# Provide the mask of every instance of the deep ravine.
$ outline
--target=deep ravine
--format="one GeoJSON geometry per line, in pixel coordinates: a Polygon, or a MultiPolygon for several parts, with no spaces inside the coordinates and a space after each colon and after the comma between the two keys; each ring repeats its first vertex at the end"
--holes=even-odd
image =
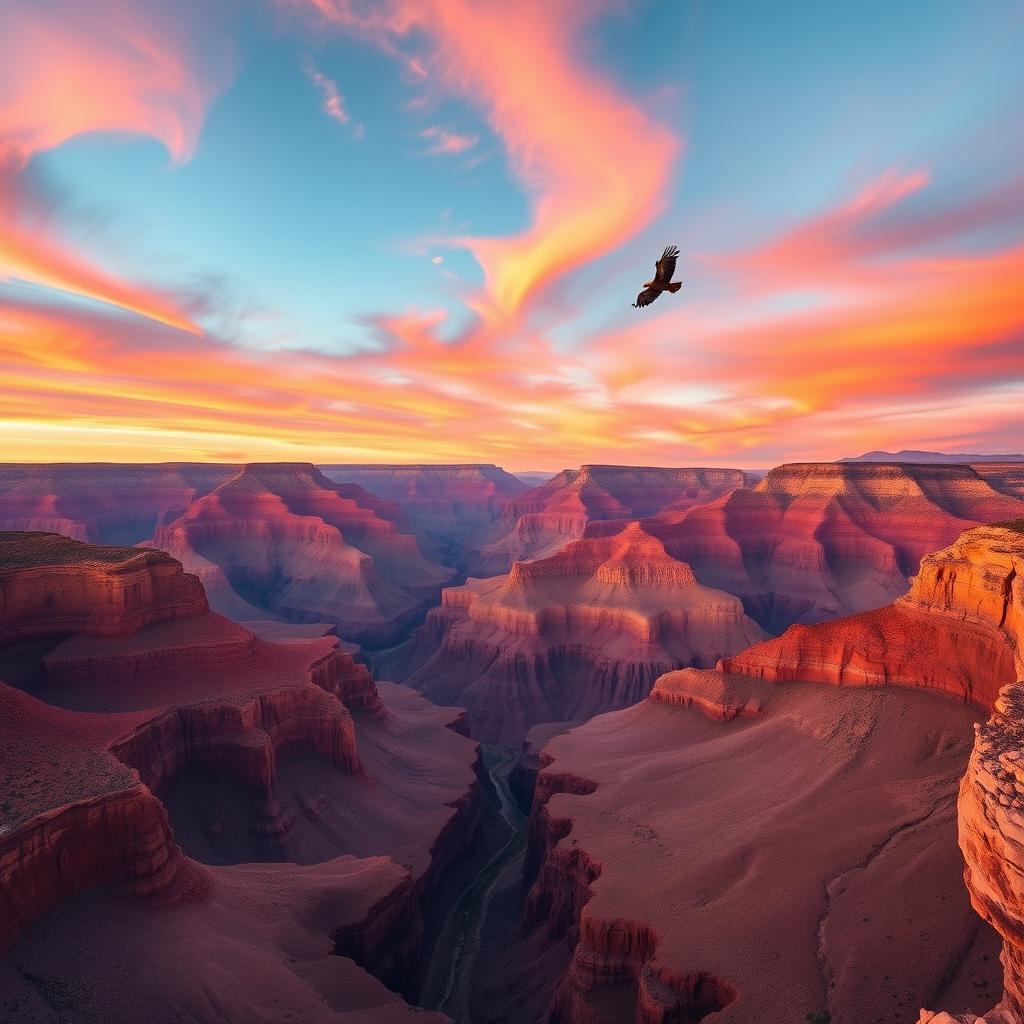
{"type": "Polygon", "coordinates": [[[493,897],[500,888],[521,877],[527,838],[528,816],[523,812],[510,788],[509,777],[517,762],[517,753],[506,748],[483,746],[483,760],[496,795],[495,822],[502,830],[494,851],[481,867],[467,873],[464,887],[455,898],[440,928],[424,971],[420,1004],[447,1013],[458,1024],[472,1024],[471,995],[474,971],[481,948],[482,933],[493,897]]]}

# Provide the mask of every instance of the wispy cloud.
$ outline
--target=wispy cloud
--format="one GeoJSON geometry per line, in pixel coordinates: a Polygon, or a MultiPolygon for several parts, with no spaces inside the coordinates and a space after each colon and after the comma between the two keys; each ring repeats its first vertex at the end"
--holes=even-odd
{"type": "Polygon", "coordinates": [[[304,56],[302,60],[303,70],[309,80],[317,87],[321,95],[321,109],[331,118],[341,124],[348,124],[351,118],[345,108],[344,99],[336,83],[328,76],[319,70],[309,56],[304,56]]]}
{"type": "Polygon", "coordinates": [[[332,26],[371,40],[404,62],[414,58],[437,87],[477,105],[503,142],[512,169],[529,194],[533,213],[527,231],[512,237],[468,237],[456,240],[472,252],[485,270],[487,292],[475,303],[478,312],[493,321],[510,321],[522,313],[527,304],[565,274],[611,250],[646,226],[667,204],[672,167],[682,142],[650,117],[642,106],[578,57],[579,37],[605,4],[573,5],[530,0],[512,5],[483,5],[467,0],[387,0],[368,6],[345,0],[280,0],[291,9],[302,8],[323,28],[332,26]],[[529,73],[524,73],[521,54],[530,53],[529,73]]]}
{"type": "Polygon", "coordinates": [[[427,150],[428,155],[455,155],[463,153],[477,145],[479,141],[479,135],[467,133],[459,133],[440,126],[433,125],[421,130],[420,136],[430,141],[431,145],[427,150]]]}

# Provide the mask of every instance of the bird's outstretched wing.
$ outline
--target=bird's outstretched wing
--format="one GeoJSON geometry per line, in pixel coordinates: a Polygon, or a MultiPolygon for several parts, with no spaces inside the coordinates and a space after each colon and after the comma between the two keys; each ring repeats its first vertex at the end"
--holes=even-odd
{"type": "Polygon", "coordinates": [[[633,308],[640,308],[648,305],[657,299],[660,293],[659,289],[651,288],[646,288],[638,294],[636,301],[633,305],[633,308]]]}
{"type": "Polygon", "coordinates": [[[676,246],[666,246],[661,257],[656,263],[656,272],[655,279],[661,284],[666,285],[670,283],[675,273],[677,258],[680,252],[676,246]]]}

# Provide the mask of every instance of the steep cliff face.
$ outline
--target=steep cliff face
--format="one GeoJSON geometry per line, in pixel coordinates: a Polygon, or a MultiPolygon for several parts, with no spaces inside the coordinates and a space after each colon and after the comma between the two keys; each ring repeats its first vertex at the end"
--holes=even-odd
{"type": "Polygon", "coordinates": [[[999,527],[980,527],[968,531],[947,548],[925,557],[908,593],[888,607],[825,623],[792,627],[781,637],[763,642],[722,662],[723,671],[774,680],[807,680],[848,685],[898,684],[942,690],[992,709],[1001,687],[1024,675],[1024,667],[1016,640],[1024,627],[1021,596],[1022,546],[1018,533],[999,527]]]}
{"type": "Polygon", "coordinates": [[[568,967],[551,997],[551,1019],[567,1022],[713,1020],[739,1024],[831,1014],[832,1021],[913,1020],[921,1003],[949,993],[951,1001],[987,993],[992,1002],[998,985],[993,936],[972,911],[964,893],[955,819],[956,787],[971,748],[973,709],[909,689],[842,688],[772,683],[688,669],[661,680],[647,702],[602,716],[551,740],[542,755],[532,815],[527,929],[542,925],[553,941],[562,936],[572,950],[568,967]]]}
{"type": "Polygon", "coordinates": [[[382,663],[380,671],[402,678],[434,700],[468,707],[472,733],[480,738],[513,742],[522,738],[529,726],[544,721],[581,719],[644,699],[659,674],[682,665],[711,665],[724,653],[740,649],[764,634],[744,615],[739,600],[697,584],[688,565],[670,557],[661,543],[635,523],[616,537],[572,542],[553,557],[515,564],[507,576],[469,582],[463,587],[446,589],[441,603],[407,647],[382,663]]]}
{"type": "Polygon", "coordinates": [[[545,483],[507,502],[499,521],[473,557],[471,571],[481,575],[506,572],[514,561],[539,558],[552,554],[569,541],[581,538],[590,522],[614,521],[621,524],[671,511],[677,512],[712,500],[751,481],[739,470],[694,468],[623,467],[593,465],[564,471],[545,483]]]}
{"type": "Polygon", "coordinates": [[[300,464],[261,464],[249,466],[192,505],[175,521],[157,530],[153,544],[175,555],[216,587],[211,591],[214,607],[230,615],[239,599],[297,622],[324,621],[336,624],[344,637],[362,642],[383,642],[394,637],[404,623],[415,617],[448,579],[449,572],[425,560],[413,536],[403,531],[402,512],[395,503],[381,500],[356,485],[333,483],[312,466],[300,464]]]}
{"type": "Polygon", "coordinates": [[[83,989],[80,999],[110,1020],[165,1019],[168,994],[179,989],[195,1020],[268,1020],[319,1005],[314,1019],[334,1022],[372,1008],[374,1021],[406,1020],[408,1007],[375,979],[408,991],[418,962],[423,936],[422,905],[449,864],[472,842],[479,814],[475,743],[447,727],[460,719],[404,687],[377,686],[334,636],[269,643],[207,609],[200,584],[161,552],[101,548],[47,535],[7,535],[0,543],[5,599],[0,609],[0,678],[16,681],[18,689],[0,682],[0,952],[0,989],[15,994],[22,1020],[46,1019],[46,976],[83,989]],[[75,940],[109,951],[113,936],[128,936],[140,975],[99,971],[91,978],[55,955],[66,944],[64,919],[75,919],[75,940]],[[280,987],[260,1006],[213,965],[230,962],[244,946],[238,969],[277,978],[280,987]],[[40,567],[59,570],[49,600],[27,601],[19,572],[34,586],[40,567]],[[100,571],[124,572],[125,565],[143,575],[112,591],[94,584],[100,571]],[[35,604],[52,610],[53,620],[26,631],[35,604]],[[306,950],[320,950],[310,960],[311,976],[288,974],[306,950]],[[161,589],[145,574],[153,567],[172,570],[161,589]],[[217,823],[219,793],[235,818],[217,823]],[[91,631],[64,638],[75,624],[71,608],[91,631]],[[179,985],[185,961],[198,975],[179,985]],[[215,936],[207,950],[194,934],[215,936]],[[201,603],[182,602],[181,586],[201,603]],[[101,635],[114,621],[119,635],[101,635]]]}
{"type": "Polygon", "coordinates": [[[506,503],[528,490],[528,486],[496,465],[355,465],[322,466],[323,474],[334,481],[359,485],[376,495],[396,502],[407,516],[419,538],[429,545],[442,542],[455,562],[459,561],[461,543],[482,529],[489,527],[500,514],[506,503]],[[455,549],[448,547],[454,540],[455,549]]]}
{"type": "Polygon", "coordinates": [[[191,502],[233,476],[238,467],[212,464],[169,463],[140,465],[124,464],[0,464],[0,530],[50,531],[81,540],[110,544],[133,544],[152,536],[157,526],[180,514],[191,502]]]}
{"type": "Polygon", "coordinates": [[[106,636],[128,635],[148,624],[176,618],[202,615],[209,609],[199,580],[183,572],[181,564],[162,552],[88,545],[52,533],[0,532],[0,644],[27,637],[79,633],[106,636]]]}
{"type": "Polygon", "coordinates": [[[601,1021],[612,989],[627,982],[637,1020],[649,1013],[690,1013],[696,1019],[721,1005],[716,1021],[753,1022],[795,1005],[842,1020],[913,1019],[921,1003],[984,1012],[955,1015],[922,1011],[921,1022],[1008,1024],[1024,1017],[1024,915],[1021,911],[1024,818],[1024,690],[1021,655],[1024,523],[972,528],[947,548],[925,558],[908,594],[888,608],[790,631],[721,662],[716,671],[683,670],[661,677],[645,704],[594,721],[550,741],[542,754],[530,831],[533,882],[527,913],[573,944],[572,962],[552,1000],[559,1019],[601,1021]],[[1003,998],[990,954],[992,934],[971,919],[957,890],[962,861],[953,846],[957,787],[959,835],[971,903],[1003,939],[1003,998]],[[751,885],[775,894],[763,924],[777,959],[758,966],[758,913],[751,885]],[[969,725],[978,703],[995,713],[978,731],[971,755],[969,725]],[[655,987],[669,1002],[650,1001],[647,978],[676,978],[679,987],[655,987]],[[755,846],[745,826],[747,800],[757,800],[755,846]],[[745,785],[745,757],[755,756],[757,787],[745,785]],[[816,836],[814,845],[784,841],[781,836],[816,836]],[[694,992],[718,1001],[691,1008],[694,992]],[[954,693],[958,704],[924,690],[954,693]],[[671,890],[650,881],[671,877],[671,890]]]}
{"type": "MultiPolygon", "coordinates": [[[[939,465],[830,463],[785,465],[772,470],[760,483],[680,514],[666,513],[644,526],[663,540],[671,554],[691,564],[699,581],[741,597],[747,613],[771,632],[779,633],[791,624],[818,621],[885,605],[904,593],[923,556],[953,542],[962,531],[974,525],[1024,516],[1024,502],[1002,478],[965,465],[939,465]]],[[[594,523],[590,532],[608,532],[608,524],[594,523]]]]}

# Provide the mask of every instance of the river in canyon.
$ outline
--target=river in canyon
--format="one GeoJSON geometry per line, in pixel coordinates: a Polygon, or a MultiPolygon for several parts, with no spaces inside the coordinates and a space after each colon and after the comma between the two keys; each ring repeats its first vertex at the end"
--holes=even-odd
{"type": "Polygon", "coordinates": [[[459,875],[459,887],[438,932],[425,971],[420,1001],[422,1005],[444,1011],[458,1024],[473,1024],[473,983],[484,942],[484,932],[496,895],[520,886],[527,841],[528,815],[522,810],[510,786],[510,778],[517,762],[517,753],[509,749],[488,745],[483,747],[483,760],[492,788],[491,805],[483,823],[484,851],[482,863],[474,858],[459,875]]]}

